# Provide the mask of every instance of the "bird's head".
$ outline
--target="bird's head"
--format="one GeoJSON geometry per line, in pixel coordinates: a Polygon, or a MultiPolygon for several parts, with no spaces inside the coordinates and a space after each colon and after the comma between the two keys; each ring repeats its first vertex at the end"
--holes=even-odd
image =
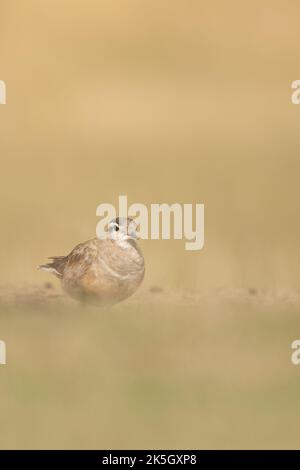
{"type": "Polygon", "coordinates": [[[123,217],[118,217],[110,221],[108,225],[108,230],[109,238],[118,242],[121,242],[129,240],[138,240],[137,231],[137,226],[135,222],[132,218],[128,217],[129,218],[123,217]]]}

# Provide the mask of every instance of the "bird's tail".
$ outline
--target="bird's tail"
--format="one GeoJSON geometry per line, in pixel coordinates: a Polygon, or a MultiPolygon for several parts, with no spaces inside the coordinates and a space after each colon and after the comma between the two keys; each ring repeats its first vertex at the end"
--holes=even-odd
{"type": "Polygon", "coordinates": [[[67,256],[60,256],[56,257],[52,257],[48,258],[53,260],[51,261],[53,262],[38,266],[38,269],[49,272],[53,273],[55,275],[60,278],[62,277],[65,266],[67,260],[67,256]]]}

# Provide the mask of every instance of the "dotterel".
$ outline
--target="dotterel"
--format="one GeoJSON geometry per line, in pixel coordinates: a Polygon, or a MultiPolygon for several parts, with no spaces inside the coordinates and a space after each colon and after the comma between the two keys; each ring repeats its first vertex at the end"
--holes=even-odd
{"type": "Polygon", "coordinates": [[[117,303],[131,296],[138,288],[143,280],[145,271],[144,258],[136,242],[137,237],[136,232],[137,227],[133,219],[117,217],[108,224],[108,237],[101,239],[96,238],[77,245],[68,256],[49,257],[53,261],[38,268],[52,273],[61,279],[63,289],[72,297],[80,301],[102,305],[117,303]]]}

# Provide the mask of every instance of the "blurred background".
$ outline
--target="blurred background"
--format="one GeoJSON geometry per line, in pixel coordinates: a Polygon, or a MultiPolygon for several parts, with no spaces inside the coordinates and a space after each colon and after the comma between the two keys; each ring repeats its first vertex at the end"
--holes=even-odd
{"type": "Polygon", "coordinates": [[[148,262],[148,279],[174,287],[208,288],[231,285],[273,287],[290,286],[299,287],[298,277],[300,224],[299,220],[299,108],[291,103],[291,82],[298,78],[298,3],[292,1],[236,2],[178,1],[70,1],[2,1],[0,23],[1,79],[7,83],[7,105],[0,108],[1,183],[0,187],[2,247],[0,273],[2,281],[40,280],[40,274],[33,269],[46,255],[65,254],[75,243],[94,236],[97,221],[95,209],[102,202],[117,203],[118,194],[127,194],[129,202],[204,203],[206,208],[205,247],[201,253],[185,252],[183,242],[156,241],[142,243],[148,262]]]}
{"type": "MultiPolygon", "coordinates": [[[[201,252],[187,252],[182,241],[141,241],[147,271],[142,292],[135,302],[121,305],[108,316],[93,312],[83,314],[78,306],[25,306],[21,304],[0,307],[0,338],[8,342],[9,365],[1,369],[0,409],[7,431],[0,439],[1,447],[151,447],[229,447],[298,446],[295,431],[300,418],[295,413],[299,372],[290,365],[290,342],[300,333],[297,304],[289,305],[299,294],[300,229],[299,138],[300,106],[291,105],[291,82],[299,78],[299,3],[294,0],[215,1],[143,0],[0,0],[0,78],[7,84],[7,104],[0,107],[0,188],[1,244],[0,283],[5,286],[43,285],[50,278],[35,269],[47,256],[67,254],[78,242],[94,237],[97,223],[96,208],[102,201],[117,205],[119,194],[128,195],[128,203],[205,203],[205,246],[201,252]],[[230,289],[234,297],[215,305],[215,292],[230,289]],[[169,293],[149,300],[148,292],[154,285],[169,293]],[[190,292],[188,303],[173,296],[175,292],[190,292]],[[260,292],[268,292],[268,305],[261,305],[260,292]],[[252,295],[240,298],[240,290],[252,295]]],[[[60,284],[51,279],[58,293],[60,284]]]]}

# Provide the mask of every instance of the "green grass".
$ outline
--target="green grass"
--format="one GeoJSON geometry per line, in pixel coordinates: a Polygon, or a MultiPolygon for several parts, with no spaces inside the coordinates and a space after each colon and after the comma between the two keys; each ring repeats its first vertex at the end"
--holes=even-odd
{"type": "Polygon", "coordinates": [[[0,441],[0,448],[259,448],[268,447],[299,448],[297,430],[299,421],[298,394],[300,369],[290,363],[291,343],[300,330],[298,307],[283,303],[276,306],[262,306],[257,300],[246,302],[207,299],[188,306],[178,305],[169,293],[169,303],[163,303],[158,299],[124,303],[110,309],[100,310],[92,308],[82,309],[75,304],[52,303],[48,306],[32,308],[7,306],[1,308],[1,336],[7,343],[7,366],[1,366],[0,413],[3,425],[0,441]]]}

